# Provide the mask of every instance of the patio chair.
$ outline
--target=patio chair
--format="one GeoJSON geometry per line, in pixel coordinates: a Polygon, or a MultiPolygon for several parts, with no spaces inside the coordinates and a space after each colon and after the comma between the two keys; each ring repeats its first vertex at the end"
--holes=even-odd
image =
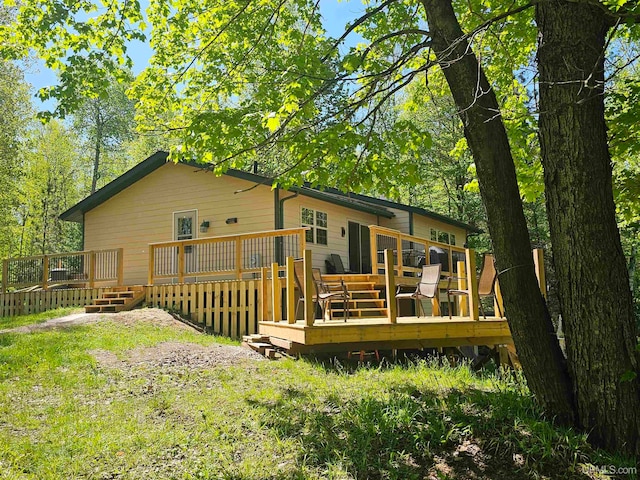
{"type": "Polygon", "coordinates": [[[343,263],[340,254],[330,254],[329,259],[325,260],[325,264],[327,268],[327,273],[340,274],[353,273],[353,272],[346,270],[343,263]]]}
{"type": "Polygon", "coordinates": [[[411,299],[418,300],[417,314],[420,316],[420,310],[425,314],[421,300],[425,298],[435,299],[439,303],[438,294],[439,290],[438,286],[440,281],[441,264],[435,264],[431,265],[423,265],[421,278],[414,292],[400,293],[400,286],[395,296],[398,309],[399,311],[399,301],[403,299],[411,299]]]}
{"type": "MultiPolygon", "coordinates": [[[[495,296],[495,283],[497,279],[497,272],[495,268],[493,255],[486,253],[484,257],[483,265],[478,280],[478,295],[480,299],[489,296],[495,296]]],[[[470,296],[471,293],[469,289],[466,290],[450,288],[452,280],[457,280],[459,277],[449,277],[448,281],[447,292],[449,312],[449,317],[452,318],[452,302],[451,297],[454,296],[466,295],[470,296]]],[[[480,310],[485,320],[486,317],[483,306],[480,300],[479,305],[480,310]]],[[[498,304],[498,312],[501,318],[503,316],[498,304]]]]}
{"type": "MultiPolygon", "coordinates": [[[[339,285],[340,290],[331,290],[331,287],[323,281],[320,269],[312,268],[313,280],[313,295],[312,300],[315,305],[320,305],[324,319],[326,314],[331,320],[331,305],[334,300],[341,300],[344,305],[344,321],[346,322],[349,315],[349,302],[350,296],[343,281],[339,285]]],[[[296,308],[296,317],[297,319],[300,304],[305,302],[303,282],[304,280],[304,265],[302,260],[294,260],[294,271],[295,283],[300,292],[300,296],[296,308]]]]}

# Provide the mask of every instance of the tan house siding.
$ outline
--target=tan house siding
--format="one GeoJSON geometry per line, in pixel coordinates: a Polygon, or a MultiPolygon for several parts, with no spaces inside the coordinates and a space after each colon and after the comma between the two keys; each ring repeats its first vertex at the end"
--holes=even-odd
{"type": "Polygon", "coordinates": [[[423,215],[415,214],[413,215],[414,225],[414,236],[430,240],[430,230],[433,228],[437,230],[444,231],[455,235],[455,246],[463,246],[466,241],[466,230],[431,218],[423,215]]]}
{"type": "MultiPolygon", "coordinates": [[[[303,207],[321,211],[327,213],[328,229],[328,245],[309,244],[306,246],[314,252],[313,261],[314,267],[319,268],[324,272],[325,268],[324,262],[330,254],[335,253],[341,255],[344,266],[349,269],[348,240],[348,221],[354,221],[366,226],[376,224],[378,220],[376,215],[351,209],[302,195],[284,201],[284,228],[292,228],[301,226],[301,211],[303,207]],[[345,231],[344,238],[342,234],[342,227],[345,231]]],[[[291,195],[291,193],[280,190],[280,197],[291,195]]]]}
{"type": "Polygon", "coordinates": [[[196,234],[199,238],[274,229],[273,191],[267,185],[239,193],[234,193],[251,186],[248,182],[228,176],[218,177],[209,172],[202,171],[186,165],[168,164],[164,165],[85,214],[85,249],[124,248],[125,284],[147,284],[148,264],[148,243],[173,240],[173,214],[180,211],[197,210],[196,234]],[[200,233],[197,227],[205,219],[211,223],[207,233],[200,233]],[[237,224],[226,225],[225,219],[237,216],[237,224]]]}
{"type": "Polygon", "coordinates": [[[387,209],[394,213],[395,217],[393,218],[381,218],[380,225],[384,227],[390,228],[401,231],[403,233],[410,234],[410,214],[405,210],[396,209],[387,207],[387,209]]]}

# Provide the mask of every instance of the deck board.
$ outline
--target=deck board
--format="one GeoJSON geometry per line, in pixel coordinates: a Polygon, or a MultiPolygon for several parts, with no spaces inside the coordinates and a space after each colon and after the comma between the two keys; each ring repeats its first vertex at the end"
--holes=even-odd
{"type": "Polygon", "coordinates": [[[301,345],[314,346],[344,344],[389,343],[410,343],[424,347],[508,344],[513,343],[507,321],[500,318],[489,318],[476,321],[463,317],[399,317],[394,325],[385,318],[355,318],[345,322],[341,320],[318,321],[312,326],[307,326],[301,321],[291,324],[280,322],[261,322],[258,330],[262,334],[291,341],[301,345]]]}

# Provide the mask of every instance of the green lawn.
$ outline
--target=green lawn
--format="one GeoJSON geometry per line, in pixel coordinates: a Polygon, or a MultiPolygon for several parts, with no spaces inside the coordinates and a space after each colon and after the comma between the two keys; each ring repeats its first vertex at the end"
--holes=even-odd
{"type": "Polygon", "coordinates": [[[597,478],[580,474],[581,464],[630,466],[630,460],[610,459],[589,448],[583,435],[552,427],[537,410],[522,380],[509,374],[473,374],[466,367],[450,368],[431,362],[400,366],[348,368],[324,366],[303,360],[255,361],[202,368],[135,364],[124,367],[101,366],[91,352],[96,350],[113,352],[118,359],[127,359],[130,349],[169,341],[213,345],[220,340],[181,329],[143,324],[122,325],[107,321],[71,329],[25,334],[0,334],[0,478],[59,479],[84,478],[267,479],[346,478],[369,479],[476,478],[499,479],[534,478],[597,478]]]}
{"type": "Polygon", "coordinates": [[[36,314],[11,317],[0,317],[0,330],[10,329],[32,324],[42,323],[48,320],[73,313],[81,313],[83,310],[78,307],[71,307],[67,308],[63,308],[55,310],[50,310],[36,314]]]}

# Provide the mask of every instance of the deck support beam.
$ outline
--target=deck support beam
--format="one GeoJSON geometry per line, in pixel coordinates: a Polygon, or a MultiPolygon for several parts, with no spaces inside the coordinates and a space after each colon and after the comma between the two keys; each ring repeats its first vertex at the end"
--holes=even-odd
{"type": "Polygon", "coordinates": [[[470,317],[474,320],[479,320],[479,303],[478,286],[476,274],[476,258],[474,249],[466,249],[465,252],[466,258],[466,262],[468,266],[468,272],[469,299],[469,311],[470,317]]]}
{"type": "Polygon", "coordinates": [[[305,249],[303,255],[304,277],[304,284],[303,286],[304,290],[303,294],[305,306],[304,311],[304,318],[306,326],[313,326],[315,321],[315,302],[313,301],[314,293],[312,263],[312,251],[309,249],[305,249]]]}
{"type": "Polygon", "coordinates": [[[286,257],[286,303],[287,321],[290,325],[296,323],[295,288],[295,284],[294,257],[286,257]]]}
{"type": "Polygon", "coordinates": [[[546,279],[544,261],[544,254],[543,249],[537,248],[533,250],[534,266],[540,289],[542,295],[546,300],[547,296],[546,283],[546,279]]]}
{"type": "Polygon", "coordinates": [[[397,305],[395,297],[395,279],[394,270],[393,251],[389,249],[384,250],[385,273],[386,297],[389,323],[397,323],[397,305]]]}
{"type": "Polygon", "coordinates": [[[272,275],[272,307],[273,311],[272,320],[275,322],[280,322],[282,315],[281,299],[282,299],[281,285],[279,279],[279,267],[278,263],[272,263],[271,267],[272,275]]]}

